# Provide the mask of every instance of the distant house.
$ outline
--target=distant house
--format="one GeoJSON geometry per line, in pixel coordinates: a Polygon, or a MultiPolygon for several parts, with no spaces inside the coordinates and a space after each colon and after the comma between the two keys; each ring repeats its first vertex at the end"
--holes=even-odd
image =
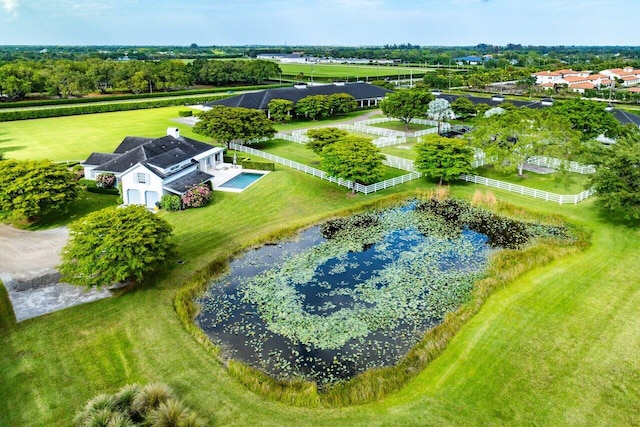
{"type": "Polygon", "coordinates": [[[164,194],[182,195],[191,187],[212,181],[213,176],[210,172],[223,162],[224,148],[214,146],[195,140],[180,136],[178,128],[168,128],[166,136],[158,138],[126,137],[112,153],[93,153],[83,163],[86,179],[95,179],[99,174],[112,173],[122,187],[123,204],[138,204],[153,208],[164,194]]]}
{"type": "Polygon", "coordinates": [[[205,107],[211,107],[216,105],[220,105],[230,107],[242,107],[262,110],[268,113],[268,105],[271,100],[276,99],[286,99],[296,103],[300,100],[306,97],[316,95],[328,95],[345,93],[354,97],[359,108],[377,106],[382,99],[392,91],[374,85],[362,82],[356,83],[339,83],[316,85],[306,85],[302,84],[291,87],[279,88],[247,93],[224,99],[204,104],[205,107]]]}
{"type": "Polygon", "coordinates": [[[458,65],[478,65],[483,63],[486,61],[491,59],[490,57],[486,57],[484,58],[477,56],[472,55],[470,56],[458,57],[453,59],[456,63],[458,65]]]}
{"type": "Polygon", "coordinates": [[[269,60],[276,60],[282,63],[313,63],[317,62],[317,58],[305,56],[298,53],[282,54],[284,53],[265,53],[257,55],[256,59],[269,60]]]}

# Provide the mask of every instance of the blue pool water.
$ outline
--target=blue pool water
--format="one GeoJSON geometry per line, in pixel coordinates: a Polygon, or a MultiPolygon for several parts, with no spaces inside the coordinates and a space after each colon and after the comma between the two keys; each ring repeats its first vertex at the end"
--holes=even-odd
{"type": "Polygon", "coordinates": [[[241,173],[228,181],[220,185],[220,187],[227,188],[240,189],[244,189],[259,179],[264,176],[264,174],[256,173],[245,172],[241,172],[241,173]]]}

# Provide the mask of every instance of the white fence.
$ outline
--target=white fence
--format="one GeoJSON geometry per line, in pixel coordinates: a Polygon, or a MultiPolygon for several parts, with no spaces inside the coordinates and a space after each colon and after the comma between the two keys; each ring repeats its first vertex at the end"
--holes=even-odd
{"type": "Polygon", "coordinates": [[[405,132],[396,131],[387,129],[373,127],[356,123],[352,125],[345,124],[341,124],[337,125],[338,128],[349,131],[369,134],[386,137],[406,137],[405,132]]]}
{"type": "MultiPolygon", "coordinates": [[[[418,131],[417,130],[414,134],[415,137],[419,137],[430,134],[434,134],[438,133],[438,129],[437,127],[435,128],[431,128],[418,131]]],[[[441,127],[442,131],[449,131],[450,129],[450,125],[446,123],[443,123],[441,127]]]]}
{"type": "Polygon", "coordinates": [[[559,169],[562,167],[571,172],[582,174],[591,174],[595,173],[596,169],[594,165],[586,165],[576,162],[570,161],[554,158],[542,156],[535,156],[527,159],[527,163],[530,164],[547,167],[554,169],[559,169]]]}
{"type": "Polygon", "coordinates": [[[392,167],[410,172],[416,172],[414,162],[410,160],[390,155],[385,154],[386,160],[383,161],[384,164],[390,167],[392,167]]]}
{"type": "Polygon", "coordinates": [[[592,189],[587,190],[575,195],[561,195],[518,185],[474,175],[462,175],[460,179],[470,182],[500,189],[548,201],[556,202],[560,204],[576,204],[586,199],[596,192],[592,189]]]}
{"type": "Polygon", "coordinates": [[[306,144],[310,139],[304,134],[300,132],[295,132],[291,134],[292,135],[281,133],[276,133],[273,138],[277,139],[281,139],[292,142],[302,144],[306,144]]]}
{"type": "MultiPolygon", "coordinates": [[[[354,188],[354,182],[330,176],[324,171],[296,162],[258,150],[242,145],[231,143],[229,148],[242,152],[258,156],[274,162],[328,181],[352,189],[354,188]]],[[[416,172],[412,172],[401,176],[369,185],[363,185],[355,182],[355,191],[368,194],[398,185],[420,178],[421,174],[416,172]]]]}

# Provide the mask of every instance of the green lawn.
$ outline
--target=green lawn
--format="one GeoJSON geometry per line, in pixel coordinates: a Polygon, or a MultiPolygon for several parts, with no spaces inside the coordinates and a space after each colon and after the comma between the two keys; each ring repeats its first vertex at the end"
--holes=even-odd
{"type": "Polygon", "coordinates": [[[421,75],[432,70],[428,68],[393,66],[360,65],[350,64],[278,64],[282,70],[282,74],[295,77],[300,73],[304,74],[306,81],[312,78],[321,79],[335,79],[355,81],[356,80],[374,80],[384,78],[385,76],[409,78],[412,73],[414,76],[421,75]]]}
{"type": "Polygon", "coordinates": [[[385,154],[387,154],[411,160],[416,160],[417,156],[415,149],[414,150],[416,142],[409,140],[408,139],[407,143],[386,147],[381,148],[381,151],[385,154]]]}
{"type": "Polygon", "coordinates": [[[429,129],[433,128],[435,126],[430,126],[413,123],[409,123],[408,130],[405,124],[400,121],[392,121],[390,122],[386,122],[372,125],[370,126],[376,127],[404,132],[414,132],[422,130],[429,129]]]}
{"type": "Polygon", "coordinates": [[[509,173],[505,173],[497,171],[491,166],[484,166],[476,170],[473,174],[493,179],[517,184],[528,187],[555,193],[560,194],[577,194],[587,189],[588,175],[584,175],[575,173],[567,173],[563,176],[561,173],[543,174],[527,171],[523,171],[523,176],[519,176],[517,172],[509,173]]]}
{"type": "MultiPolygon", "coordinates": [[[[275,139],[255,145],[251,148],[253,148],[300,163],[322,170],[320,163],[320,157],[304,145],[279,139],[275,139]]],[[[385,180],[408,174],[408,172],[398,169],[384,166],[384,175],[381,180],[385,180]]]]}
{"type": "Polygon", "coordinates": [[[180,124],[171,120],[178,117],[178,112],[185,107],[170,107],[166,108],[52,118],[7,122],[0,123],[0,149],[8,158],[25,159],[49,159],[55,161],[84,160],[93,152],[112,152],[125,136],[135,136],[158,137],[165,135],[167,127],[178,127],[183,135],[206,141],[206,138],[193,134],[189,126],[180,124]]]}
{"type": "MultiPolygon", "coordinates": [[[[591,233],[591,246],[583,252],[537,268],[495,293],[453,339],[444,353],[399,392],[373,404],[336,409],[304,409],[273,402],[252,393],[229,377],[224,366],[190,336],[177,318],[173,303],[176,292],[190,275],[214,261],[252,243],[275,230],[312,223],[340,211],[401,194],[409,196],[430,186],[421,180],[379,193],[346,197],[348,190],[283,167],[240,194],[215,193],[211,206],[177,213],[159,213],[174,225],[180,258],[187,261],[182,265],[172,264],[135,290],[118,297],[87,304],[16,324],[12,322],[6,294],[0,286],[0,426],[36,426],[69,425],[74,412],[88,399],[101,392],[113,392],[128,383],[162,381],[172,386],[189,406],[216,426],[316,426],[569,425],[635,425],[640,417],[640,327],[637,320],[640,309],[640,223],[624,223],[595,209],[593,199],[575,205],[558,205],[492,189],[499,199],[536,212],[559,214],[591,233]]],[[[454,195],[469,198],[478,187],[466,184],[451,187],[454,195]]],[[[162,111],[152,110],[148,117],[160,130],[167,125],[162,111]]],[[[105,131],[105,139],[119,141],[119,136],[105,131]]],[[[37,148],[24,156],[37,156],[37,148]]],[[[17,136],[12,145],[23,145],[17,136]]]]}

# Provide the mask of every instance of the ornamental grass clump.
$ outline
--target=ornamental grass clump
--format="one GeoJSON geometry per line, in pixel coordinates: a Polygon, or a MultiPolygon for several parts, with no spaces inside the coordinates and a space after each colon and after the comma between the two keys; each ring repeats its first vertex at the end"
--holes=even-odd
{"type": "Polygon", "coordinates": [[[175,396],[175,392],[167,385],[159,383],[154,383],[144,386],[134,384],[125,386],[114,394],[101,394],[89,400],[74,418],[74,424],[79,427],[107,426],[150,427],[165,427],[169,426],[184,427],[202,427],[206,425],[204,421],[198,418],[197,414],[187,407],[175,396]]]}

